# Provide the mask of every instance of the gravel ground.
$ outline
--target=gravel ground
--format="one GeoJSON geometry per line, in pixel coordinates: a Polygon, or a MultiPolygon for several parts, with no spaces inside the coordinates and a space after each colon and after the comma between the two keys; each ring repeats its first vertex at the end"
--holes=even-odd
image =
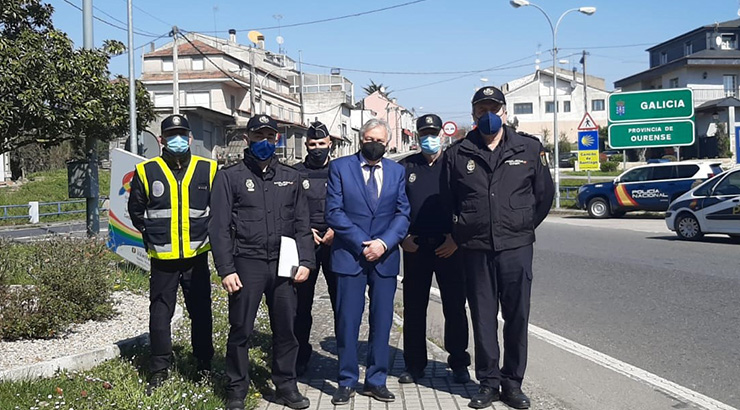
{"type": "Polygon", "coordinates": [[[82,324],[73,325],[69,332],[57,338],[45,340],[24,340],[9,342],[0,342],[0,371],[7,370],[79,353],[107,345],[148,332],[149,301],[147,296],[134,294],[129,292],[117,292],[112,295],[114,302],[114,309],[119,313],[113,319],[103,322],[88,321],[82,324]]]}

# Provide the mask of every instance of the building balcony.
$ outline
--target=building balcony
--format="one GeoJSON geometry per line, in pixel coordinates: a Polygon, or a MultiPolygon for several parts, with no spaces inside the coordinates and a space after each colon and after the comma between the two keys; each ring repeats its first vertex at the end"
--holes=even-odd
{"type": "Polygon", "coordinates": [[[738,89],[733,90],[726,90],[722,87],[693,86],[689,86],[693,90],[694,102],[694,106],[697,107],[709,101],[730,97],[736,97],[740,94],[738,89]]]}

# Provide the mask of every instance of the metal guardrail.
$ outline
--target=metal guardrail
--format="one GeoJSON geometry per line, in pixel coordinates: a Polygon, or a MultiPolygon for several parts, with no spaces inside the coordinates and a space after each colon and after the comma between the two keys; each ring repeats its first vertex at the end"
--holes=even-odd
{"type": "Polygon", "coordinates": [[[574,200],[576,200],[577,195],[579,187],[562,187],[561,185],[560,189],[561,193],[561,199],[574,200]],[[564,193],[565,195],[562,194],[564,193]]]}
{"type": "MultiPolygon", "coordinates": [[[[72,214],[84,213],[87,211],[83,205],[80,209],[69,209],[69,207],[78,204],[85,204],[86,200],[82,199],[80,200],[56,201],[38,203],[39,211],[38,217],[44,217],[65,215],[72,214]]],[[[30,217],[29,212],[32,205],[30,203],[21,205],[0,205],[0,221],[16,219],[27,219],[30,217]],[[12,212],[13,209],[25,209],[24,214],[14,214],[17,212],[12,212]]],[[[100,197],[100,211],[107,211],[108,209],[102,205],[109,199],[106,197],[100,197]]]]}

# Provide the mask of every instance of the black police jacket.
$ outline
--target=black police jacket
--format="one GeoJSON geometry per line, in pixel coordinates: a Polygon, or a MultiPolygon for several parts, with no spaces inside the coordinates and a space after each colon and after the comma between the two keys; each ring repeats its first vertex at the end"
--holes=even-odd
{"type": "Polygon", "coordinates": [[[461,248],[475,250],[501,250],[512,249],[531,244],[535,241],[535,229],[549,213],[554,195],[554,187],[542,145],[535,138],[519,134],[512,128],[505,126],[504,137],[496,151],[490,152],[477,129],[469,132],[466,138],[449,148],[445,156],[445,169],[450,191],[449,199],[453,210],[453,238],[461,248]]]}
{"type": "Polygon", "coordinates": [[[327,191],[328,169],[328,164],[319,168],[313,168],[303,162],[294,165],[295,169],[299,171],[302,179],[301,186],[307,197],[310,216],[310,222],[311,228],[315,229],[323,234],[327,231],[328,226],[325,220],[325,207],[327,191]]]}
{"type": "Polygon", "coordinates": [[[299,172],[293,168],[282,164],[274,156],[264,174],[257,161],[246,149],[244,160],[217,172],[211,196],[211,219],[209,225],[209,234],[217,273],[222,277],[236,272],[234,256],[264,260],[278,260],[281,236],[293,237],[296,241],[301,265],[311,269],[315,267],[314,245],[309,223],[308,203],[303,189],[299,172]]]}

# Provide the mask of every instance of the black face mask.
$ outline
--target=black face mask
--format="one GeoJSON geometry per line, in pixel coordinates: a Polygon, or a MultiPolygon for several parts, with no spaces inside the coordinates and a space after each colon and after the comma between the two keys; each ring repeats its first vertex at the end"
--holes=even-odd
{"type": "Polygon", "coordinates": [[[379,142],[373,141],[363,143],[361,148],[361,152],[365,159],[369,161],[376,161],[382,158],[384,154],[386,149],[385,145],[379,142]]]}
{"type": "Polygon", "coordinates": [[[308,164],[313,167],[320,167],[324,165],[330,152],[330,148],[317,148],[309,149],[307,159],[308,164]]]}

